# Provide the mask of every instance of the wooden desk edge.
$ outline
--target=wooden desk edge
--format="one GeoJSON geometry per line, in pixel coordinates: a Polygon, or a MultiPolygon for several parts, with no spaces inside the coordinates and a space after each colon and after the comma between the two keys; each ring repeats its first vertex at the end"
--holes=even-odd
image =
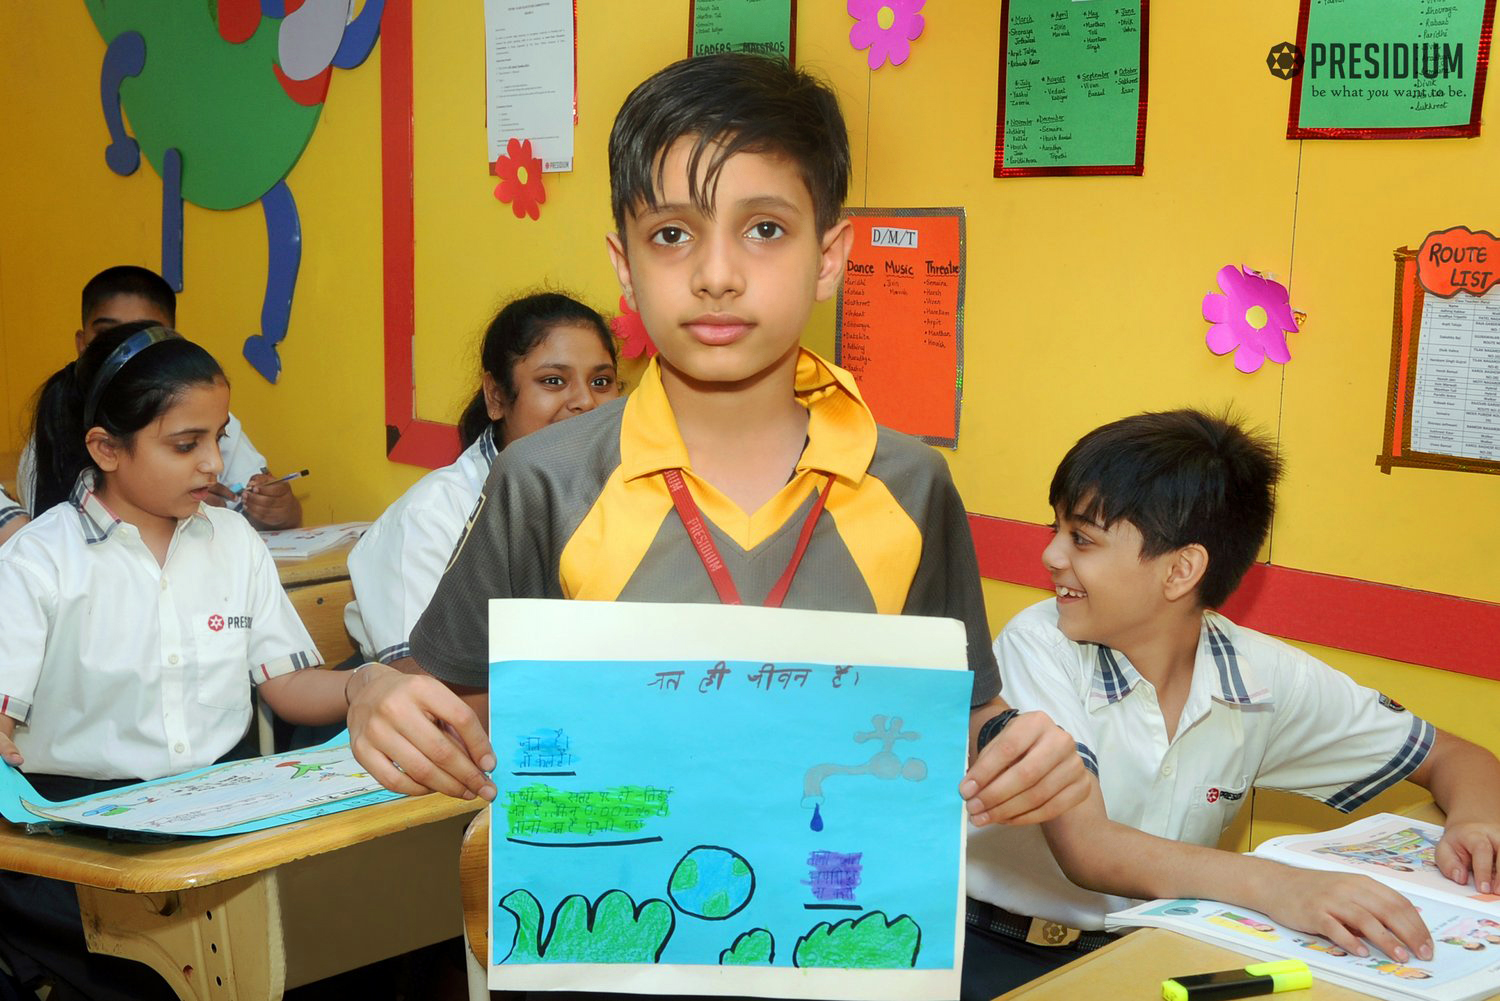
{"type": "Polygon", "coordinates": [[[342,545],[315,555],[305,560],[276,561],[278,576],[284,588],[293,588],[349,578],[347,563],[348,556],[355,543],[349,542],[342,545]]]}
{"type": "Polygon", "coordinates": [[[382,803],[247,834],[201,839],[181,839],[165,844],[107,842],[101,845],[96,839],[72,833],[27,835],[19,827],[0,822],[0,867],[110,890],[140,893],[165,892],[203,886],[259,872],[303,858],[318,855],[478,810],[486,804],[483,800],[461,800],[436,794],[382,803]]]}

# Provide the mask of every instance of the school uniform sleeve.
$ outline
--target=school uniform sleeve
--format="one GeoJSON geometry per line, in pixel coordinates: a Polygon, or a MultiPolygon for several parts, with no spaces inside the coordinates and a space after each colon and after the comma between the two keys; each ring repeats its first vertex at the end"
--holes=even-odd
{"type": "Polygon", "coordinates": [[[45,653],[56,601],[55,583],[49,584],[41,568],[15,557],[13,548],[9,558],[0,558],[0,608],[4,609],[3,626],[0,630],[0,712],[22,724],[28,723],[45,653]]]}
{"type": "Polygon", "coordinates": [[[249,672],[252,683],[257,685],[276,677],[324,663],[321,656],[282,587],[272,558],[264,542],[241,517],[232,515],[243,527],[245,549],[250,567],[250,605],[253,617],[249,651],[249,672]]]}
{"type": "Polygon", "coordinates": [[[409,505],[380,518],[349,553],[348,564],[363,630],[371,648],[368,653],[384,664],[411,656],[410,637],[420,617],[429,604],[454,550],[453,527],[449,519],[436,518],[426,505],[409,505]]]}
{"type": "Polygon", "coordinates": [[[1001,693],[1001,678],[990,643],[990,635],[968,515],[944,460],[924,446],[925,469],[919,471],[931,479],[930,494],[918,522],[922,538],[922,552],[902,614],[955,618],[965,624],[969,663],[974,675],[971,705],[980,707],[1001,693]]]}
{"type": "Polygon", "coordinates": [[[0,529],[19,518],[24,517],[26,513],[21,507],[0,488],[0,529]]]}
{"type": "Polygon", "coordinates": [[[250,441],[237,417],[230,413],[221,447],[221,455],[224,466],[218,480],[227,486],[248,483],[251,477],[267,470],[268,466],[265,458],[250,441]]]}
{"type": "Polygon", "coordinates": [[[1084,765],[1097,777],[1098,766],[1091,725],[1087,710],[1087,686],[1091,676],[1080,667],[1078,645],[1069,640],[1040,614],[1047,601],[1017,614],[994,641],[994,654],[1005,685],[1006,700],[1011,706],[1024,712],[1041,710],[1073,738],[1084,765]]]}
{"type": "Polygon", "coordinates": [[[1275,693],[1277,719],[1255,785],[1300,793],[1318,799],[1343,812],[1350,812],[1408,775],[1423,762],[1433,746],[1436,730],[1432,725],[1375,690],[1360,686],[1347,676],[1299,650],[1278,642],[1278,682],[1290,678],[1290,683],[1275,693]]]}

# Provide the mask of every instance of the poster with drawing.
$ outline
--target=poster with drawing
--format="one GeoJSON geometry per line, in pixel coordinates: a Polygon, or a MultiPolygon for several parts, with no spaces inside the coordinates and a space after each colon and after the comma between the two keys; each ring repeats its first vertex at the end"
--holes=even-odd
{"type": "Polygon", "coordinates": [[[703,605],[498,601],[491,603],[491,731],[499,792],[491,837],[491,988],[569,989],[819,998],[934,998],[957,996],[962,917],[964,812],[956,790],[965,769],[971,684],[962,625],[950,620],[703,605]]]}
{"type": "Polygon", "coordinates": [[[369,776],[352,756],[347,731],[316,747],[222,764],[58,803],[42,798],[19,771],[0,761],[0,814],[13,823],[36,824],[61,823],[159,835],[210,836],[251,832],[398,798],[369,776]]]}

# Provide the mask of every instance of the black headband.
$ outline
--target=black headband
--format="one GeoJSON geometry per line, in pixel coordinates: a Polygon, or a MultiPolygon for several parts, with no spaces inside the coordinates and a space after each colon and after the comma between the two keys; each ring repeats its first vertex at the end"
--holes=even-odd
{"type": "Polygon", "coordinates": [[[94,421],[101,396],[112,380],[131,359],[153,345],[180,336],[175,332],[160,326],[152,326],[130,335],[110,353],[94,377],[87,396],[83,413],[83,426],[86,430],[94,426],[94,421]]]}

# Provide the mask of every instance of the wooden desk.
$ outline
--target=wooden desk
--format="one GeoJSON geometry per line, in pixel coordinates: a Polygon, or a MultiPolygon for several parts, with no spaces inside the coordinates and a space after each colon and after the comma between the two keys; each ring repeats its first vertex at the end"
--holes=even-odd
{"type": "Polygon", "coordinates": [[[463,931],[456,859],[468,817],[485,804],[434,795],[390,802],[245,835],[211,839],[180,839],[161,845],[114,842],[86,834],[30,835],[0,820],[0,867],[76,882],[90,950],[146,963],[163,976],[182,998],[280,999],[285,990],[458,935],[463,931]]]}
{"type": "MultiPolygon", "coordinates": [[[[1173,976],[1233,968],[1264,960],[1162,929],[1147,928],[1132,933],[1091,954],[1002,996],[1001,1001],[1075,1001],[1098,998],[1160,998],[1160,982],[1173,976]]],[[[1298,1001],[1369,1001],[1370,995],[1318,980],[1314,970],[1315,983],[1311,989],[1281,996],[1298,1001]]]]}
{"type": "Polygon", "coordinates": [[[289,561],[278,561],[276,565],[281,583],[289,592],[294,588],[340,580],[348,580],[347,558],[355,542],[350,542],[303,560],[289,561]]]}

